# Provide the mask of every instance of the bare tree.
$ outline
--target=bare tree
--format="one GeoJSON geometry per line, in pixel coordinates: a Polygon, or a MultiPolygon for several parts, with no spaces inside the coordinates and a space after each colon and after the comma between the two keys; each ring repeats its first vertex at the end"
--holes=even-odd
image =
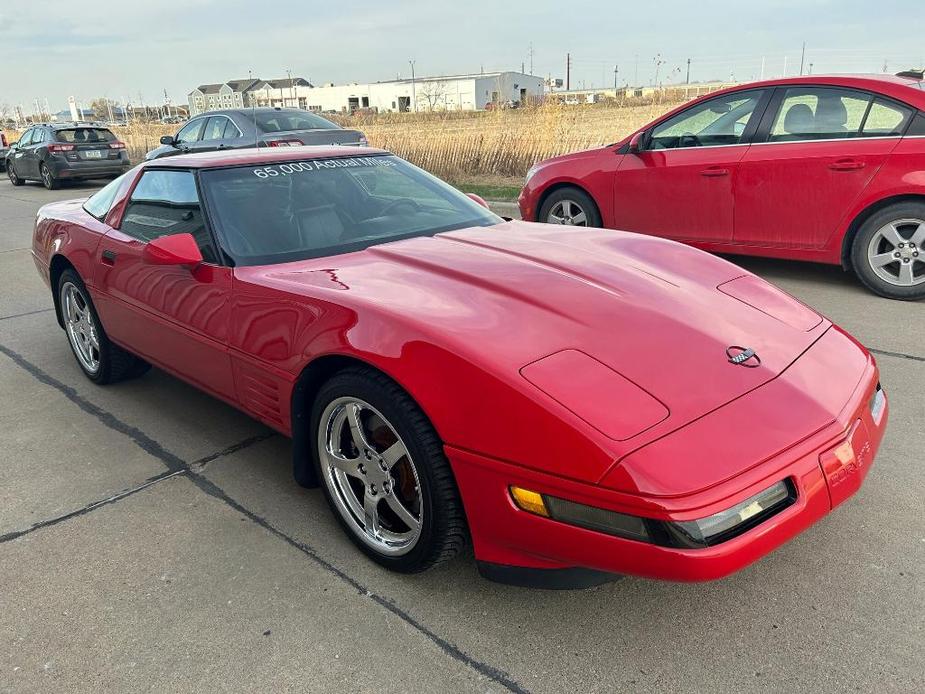
{"type": "Polygon", "coordinates": [[[446,108],[447,100],[447,84],[443,81],[425,81],[419,88],[417,92],[417,99],[425,103],[429,111],[432,111],[439,107],[446,108]]]}

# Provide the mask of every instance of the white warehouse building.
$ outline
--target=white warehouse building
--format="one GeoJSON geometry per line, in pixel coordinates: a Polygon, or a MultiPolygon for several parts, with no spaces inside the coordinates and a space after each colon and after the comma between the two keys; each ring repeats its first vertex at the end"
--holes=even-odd
{"type": "Polygon", "coordinates": [[[494,72],[463,75],[428,77],[396,80],[366,84],[326,85],[306,90],[311,111],[350,111],[367,108],[379,111],[484,110],[489,104],[522,103],[543,97],[544,91],[544,78],[515,72],[494,72]]]}

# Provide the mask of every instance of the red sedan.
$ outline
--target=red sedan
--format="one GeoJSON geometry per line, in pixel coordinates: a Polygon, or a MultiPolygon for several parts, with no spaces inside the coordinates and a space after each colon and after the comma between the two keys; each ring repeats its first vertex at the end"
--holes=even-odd
{"type": "Polygon", "coordinates": [[[595,226],[646,233],[685,242],[705,250],[839,264],[855,273],[871,291],[895,299],[925,298],[925,84],[920,78],[878,75],[850,77],[801,77],[748,84],[707,95],[664,115],[615,145],[549,159],[531,168],[519,200],[523,219],[570,225],[595,226]]]}
{"type": "Polygon", "coordinates": [[[396,571],[417,572],[456,555],[471,538],[481,572],[494,579],[523,584],[583,586],[621,572],[675,580],[712,580],[745,566],[801,532],[855,492],[869,470],[887,422],[887,405],[872,355],[843,331],[776,288],[720,258],[672,241],[595,229],[560,230],[541,224],[504,221],[472,199],[387,152],[334,147],[269,149],[179,156],[142,164],[88,199],[46,205],[37,219],[33,247],[35,263],[50,287],[59,319],[81,370],[98,385],[141,374],[153,363],[293,438],[294,477],[304,485],[320,484],[346,534],[372,559],[396,571]]]}

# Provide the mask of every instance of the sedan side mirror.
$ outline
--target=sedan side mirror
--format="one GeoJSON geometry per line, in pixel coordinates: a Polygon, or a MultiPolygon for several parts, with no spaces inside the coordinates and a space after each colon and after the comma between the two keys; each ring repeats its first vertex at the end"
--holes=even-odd
{"type": "Polygon", "coordinates": [[[636,132],[630,139],[628,147],[628,151],[633,154],[638,154],[643,151],[643,147],[644,133],[640,132],[636,132]]]}
{"type": "Polygon", "coordinates": [[[203,262],[200,250],[193,236],[187,232],[173,235],[159,237],[147,243],[144,248],[142,254],[143,261],[149,264],[160,265],[184,265],[195,266],[203,262]]]}
{"type": "Polygon", "coordinates": [[[160,137],[160,143],[163,145],[176,146],[176,141],[174,136],[170,135],[165,135],[160,137]]]}

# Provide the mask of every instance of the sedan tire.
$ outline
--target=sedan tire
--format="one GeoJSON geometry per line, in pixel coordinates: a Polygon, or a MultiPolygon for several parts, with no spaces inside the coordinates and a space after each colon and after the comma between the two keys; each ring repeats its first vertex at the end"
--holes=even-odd
{"type": "Polygon", "coordinates": [[[325,497],[346,534],[369,558],[387,568],[404,573],[417,573],[454,557],[468,543],[468,530],[456,483],[441,441],[423,412],[403,389],[379,372],[363,367],[351,367],[336,374],[321,387],[314,401],[311,423],[312,455],[325,497]]]}
{"type": "Polygon", "coordinates": [[[8,160],[6,168],[7,170],[7,175],[10,182],[13,186],[20,186],[24,185],[24,180],[19,177],[15,171],[12,160],[8,160]]]}
{"type": "Polygon", "coordinates": [[[41,181],[45,188],[49,190],[54,190],[60,187],[60,182],[54,176],[43,161],[40,165],[40,175],[41,181]]]}
{"type": "Polygon", "coordinates": [[[546,198],[541,206],[537,221],[568,226],[601,227],[602,221],[596,204],[588,194],[574,186],[567,186],[554,191],[546,198]]]}
{"type": "Polygon", "coordinates": [[[915,300],[925,298],[925,203],[905,202],[889,206],[874,214],[864,222],[853,241],[851,255],[852,264],[861,282],[870,290],[884,297],[902,300],[915,300]]]}
{"type": "Polygon", "coordinates": [[[90,380],[99,385],[104,385],[139,376],[146,372],[150,367],[148,363],[114,344],[108,339],[84,284],[76,272],[68,268],[61,274],[57,290],[59,315],[73,353],[81,369],[90,380]]]}

